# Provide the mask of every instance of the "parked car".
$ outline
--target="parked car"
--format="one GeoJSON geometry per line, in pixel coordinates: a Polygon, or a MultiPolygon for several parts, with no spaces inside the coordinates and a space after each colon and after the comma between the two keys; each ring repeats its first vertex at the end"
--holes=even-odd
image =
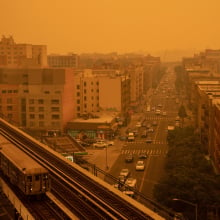
{"type": "Polygon", "coordinates": [[[134,159],[132,154],[128,154],[125,158],[125,161],[128,162],[133,162],[133,158],[134,159]]]}
{"type": "Polygon", "coordinates": [[[145,167],[144,161],[140,160],[138,162],[137,160],[136,166],[136,170],[138,171],[142,171],[146,168],[145,167]]]}
{"type": "Polygon", "coordinates": [[[108,146],[113,146],[114,145],[114,141],[108,140],[106,142],[108,146]]]}
{"type": "Polygon", "coordinates": [[[99,141],[93,144],[93,146],[97,148],[104,148],[108,146],[109,145],[105,142],[103,141],[99,141]]]}
{"type": "Polygon", "coordinates": [[[120,176],[124,176],[126,179],[128,177],[130,173],[129,169],[125,168],[123,169],[122,169],[119,175],[120,176]]]}
{"type": "Polygon", "coordinates": [[[148,131],[149,132],[153,133],[154,131],[154,129],[153,128],[149,128],[148,131]]]}

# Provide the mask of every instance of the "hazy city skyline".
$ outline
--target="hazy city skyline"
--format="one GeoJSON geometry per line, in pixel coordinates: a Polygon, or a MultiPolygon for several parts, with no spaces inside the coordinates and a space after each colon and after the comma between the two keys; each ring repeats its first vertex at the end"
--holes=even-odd
{"type": "Polygon", "coordinates": [[[78,53],[90,53],[94,52],[101,53],[118,52],[118,53],[141,52],[147,52],[165,57],[169,51],[188,54],[207,49],[220,49],[220,25],[218,22],[220,18],[218,11],[220,7],[220,2],[216,0],[208,1],[188,0],[182,1],[170,0],[166,1],[160,0],[150,2],[145,0],[132,1],[118,0],[84,0],[80,1],[68,0],[49,0],[45,1],[41,0],[35,1],[31,0],[13,1],[13,5],[10,1],[2,0],[0,12],[1,16],[0,22],[1,30],[1,34],[7,36],[12,35],[17,43],[21,43],[40,44],[47,45],[48,54],[53,53],[59,53],[64,54],[69,52],[78,53]]]}

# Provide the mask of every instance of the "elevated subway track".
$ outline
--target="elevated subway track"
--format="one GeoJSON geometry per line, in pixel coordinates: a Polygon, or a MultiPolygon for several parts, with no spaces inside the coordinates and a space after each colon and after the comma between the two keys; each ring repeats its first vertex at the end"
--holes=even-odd
{"type": "Polygon", "coordinates": [[[4,135],[14,139],[12,140],[23,147],[28,154],[32,156],[47,168],[50,172],[52,179],[52,193],[56,194],[56,196],[62,195],[60,198],[65,206],[74,211],[77,216],[82,213],[86,216],[81,216],[81,219],[87,219],[86,213],[93,213],[100,219],[129,219],[132,215],[132,219],[156,219],[160,220],[167,219],[173,219],[173,213],[164,213],[162,218],[158,213],[154,212],[136,201],[128,197],[101,180],[86,171],[78,166],[68,161],[56,152],[55,152],[48,147],[40,143],[15,127],[0,119],[0,132],[4,135]],[[73,208],[73,201],[75,201],[74,206],[81,203],[82,208],[73,208]],[[57,185],[63,183],[58,187],[57,185]]]}

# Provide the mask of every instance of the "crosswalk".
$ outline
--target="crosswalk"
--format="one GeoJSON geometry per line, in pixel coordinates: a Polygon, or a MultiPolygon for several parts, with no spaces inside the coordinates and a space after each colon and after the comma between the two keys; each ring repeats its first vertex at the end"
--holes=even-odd
{"type": "Polygon", "coordinates": [[[122,149],[121,152],[122,155],[132,154],[135,155],[139,155],[140,153],[144,153],[148,155],[149,156],[151,156],[166,155],[168,151],[167,149],[162,150],[164,149],[145,149],[147,150],[143,149],[122,149]]]}
{"type": "Polygon", "coordinates": [[[150,121],[156,121],[163,120],[167,121],[172,120],[176,117],[173,116],[149,116],[145,117],[145,120],[150,121]]]}
{"type": "Polygon", "coordinates": [[[140,140],[140,142],[138,139],[137,141],[127,142],[125,143],[128,145],[132,145],[130,144],[135,145],[133,144],[137,145],[135,144],[142,144],[140,145],[145,144],[155,144],[166,145],[169,143],[165,140],[154,140],[150,143],[146,143],[146,139],[144,142],[144,140],[140,140]]]}

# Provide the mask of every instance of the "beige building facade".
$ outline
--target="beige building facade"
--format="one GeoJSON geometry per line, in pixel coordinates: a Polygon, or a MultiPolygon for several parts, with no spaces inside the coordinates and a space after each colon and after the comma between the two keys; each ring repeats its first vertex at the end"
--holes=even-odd
{"type": "Polygon", "coordinates": [[[1,115],[7,119],[13,121],[18,126],[29,130],[36,131],[58,130],[62,132],[65,130],[66,123],[73,118],[75,107],[75,103],[73,99],[73,95],[75,91],[73,85],[73,69],[46,69],[40,68],[34,69],[21,69],[23,68],[15,69],[4,68],[0,70],[0,86],[1,100],[0,105],[1,115]]]}
{"type": "Polygon", "coordinates": [[[25,67],[46,67],[47,65],[47,47],[44,45],[21,44],[16,44],[12,36],[8,37],[3,36],[0,42],[0,67],[8,67],[12,68],[25,67]]]}
{"type": "Polygon", "coordinates": [[[76,90],[74,99],[76,102],[76,117],[80,117],[88,114],[95,115],[96,112],[105,111],[112,111],[122,113],[127,111],[128,109],[130,101],[130,80],[128,77],[122,76],[102,74],[96,74],[97,71],[93,72],[93,70],[86,69],[82,71],[75,74],[74,79],[74,86],[76,90]]]}

